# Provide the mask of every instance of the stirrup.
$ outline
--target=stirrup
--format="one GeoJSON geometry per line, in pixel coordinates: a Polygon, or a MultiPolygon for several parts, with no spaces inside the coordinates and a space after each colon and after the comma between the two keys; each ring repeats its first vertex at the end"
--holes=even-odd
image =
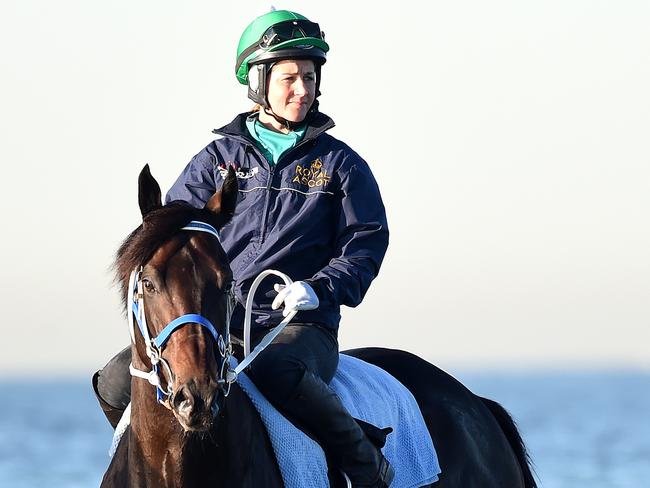
{"type": "MultiPolygon", "coordinates": [[[[376,484],[372,487],[381,488],[388,488],[391,484],[394,479],[395,475],[394,469],[390,464],[385,457],[382,456],[379,472],[376,484]]],[[[346,488],[353,488],[351,480],[343,470],[340,471],[346,483],[346,488]]]]}
{"type": "Polygon", "coordinates": [[[347,475],[343,470],[339,470],[342,475],[346,483],[346,488],[352,488],[352,484],[350,479],[347,475]]]}
{"type": "Polygon", "coordinates": [[[382,456],[382,460],[380,466],[377,488],[388,488],[391,484],[394,479],[395,475],[394,468],[390,464],[386,458],[382,456]]]}

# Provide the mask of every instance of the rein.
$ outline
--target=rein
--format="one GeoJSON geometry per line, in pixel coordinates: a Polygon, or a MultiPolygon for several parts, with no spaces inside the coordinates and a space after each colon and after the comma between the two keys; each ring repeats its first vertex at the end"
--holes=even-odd
{"type": "Polygon", "coordinates": [[[250,350],[250,341],[251,321],[253,297],[257,288],[263,279],[271,274],[280,277],[288,287],[293,281],[285,274],[279,271],[269,269],[260,273],[253,282],[249,291],[246,303],[244,321],[244,358],[234,371],[236,375],[247,367],[273,340],[293,318],[296,314],[298,310],[291,310],[287,316],[262,339],[252,352],[250,350]]]}

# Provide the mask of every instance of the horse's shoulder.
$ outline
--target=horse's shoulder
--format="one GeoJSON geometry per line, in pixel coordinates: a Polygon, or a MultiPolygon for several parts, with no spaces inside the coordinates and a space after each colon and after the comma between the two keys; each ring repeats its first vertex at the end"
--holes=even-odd
{"type": "Polygon", "coordinates": [[[115,488],[128,486],[128,478],[129,474],[128,465],[129,437],[126,433],[122,437],[112,458],[108,468],[103,477],[100,488],[115,488]]]}

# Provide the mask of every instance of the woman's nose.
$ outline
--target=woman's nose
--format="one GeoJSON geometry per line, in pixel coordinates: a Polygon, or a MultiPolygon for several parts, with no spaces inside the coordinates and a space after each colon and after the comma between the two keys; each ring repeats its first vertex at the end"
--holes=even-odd
{"type": "Polygon", "coordinates": [[[303,79],[298,77],[294,85],[294,93],[298,95],[302,95],[307,93],[307,88],[305,83],[303,79]]]}

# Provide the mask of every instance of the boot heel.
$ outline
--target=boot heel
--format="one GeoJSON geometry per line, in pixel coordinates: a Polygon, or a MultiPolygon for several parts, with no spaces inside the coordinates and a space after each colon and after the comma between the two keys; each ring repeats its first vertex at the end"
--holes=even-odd
{"type": "Polygon", "coordinates": [[[395,473],[393,468],[383,455],[380,467],[379,478],[376,488],[388,488],[391,484],[394,479],[395,473]]]}

